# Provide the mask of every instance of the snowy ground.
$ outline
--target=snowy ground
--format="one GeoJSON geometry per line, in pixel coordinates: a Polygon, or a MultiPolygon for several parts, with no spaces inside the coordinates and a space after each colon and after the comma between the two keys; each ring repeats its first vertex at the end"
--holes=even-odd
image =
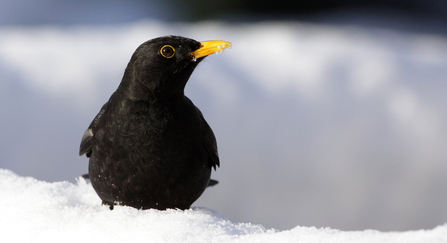
{"type": "Polygon", "coordinates": [[[186,211],[176,210],[159,211],[155,210],[138,210],[128,207],[117,207],[112,212],[105,206],[100,206],[100,201],[91,186],[80,177],[75,185],[68,182],[58,182],[50,183],[27,177],[21,177],[8,170],[0,169],[0,213],[1,217],[0,226],[3,239],[14,239],[14,242],[187,242],[199,243],[204,242],[248,242],[252,243],[261,242],[301,242],[305,243],[318,242],[354,242],[358,243],[367,242],[417,242],[426,243],[447,241],[447,225],[439,226],[434,229],[405,232],[386,233],[370,230],[366,231],[346,232],[326,228],[302,227],[298,226],[290,230],[280,231],[273,229],[267,229],[262,226],[248,223],[233,223],[224,216],[213,210],[205,208],[194,208],[186,211]]]}
{"type": "MultiPolygon", "coordinates": [[[[214,209],[234,222],[248,222],[286,231],[298,225],[335,228],[346,230],[407,230],[430,229],[447,222],[447,149],[447,38],[434,35],[422,35],[379,29],[367,29],[351,26],[329,26],[290,22],[270,22],[238,25],[219,23],[169,24],[159,22],[144,21],[131,24],[103,26],[38,26],[34,27],[0,26],[0,155],[0,167],[21,175],[47,181],[73,181],[87,170],[87,158],[77,156],[81,136],[102,105],[116,88],[130,56],[138,45],[150,38],[170,34],[177,34],[200,40],[221,39],[233,42],[234,47],[217,56],[211,56],[199,65],[187,86],[186,93],[201,110],[215,132],[218,142],[222,166],[213,175],[221,184],[208,190],[193,206],[214,209]]],[[[196,209],[188,213],[116,211],[112,214],[98,207],[96,198],[83,183],[79,186],[60,182],[53,184],[12,176],[5,172],[8,180],[18,180],[18,184],[13,186],[0,180],[0,185],[18,193],[17,198],[8,201],[2,191],[0,209],[9,212],[16,212],[17,216],[1,222],[11,223],[11,227],[32,222],[29,227],[48,227],[41,232],[71,228],[64,218],[80,218],[76,225],[92,225],[97,220],[89,217],[120,217],[127,214],[136,215],[133,219],[119,219],[130,225],[146,217],[162,220],[161,214],[178,215],[186,220],[190,217],[204,217],[222,224],[222,240],[235,227],[241,227],[249,233],[259,230],[258,226],[232,224],[211,211],[196,209]],[[54,205],[27,193],[46,196],[54,205]],[[43,187],[32,193],[32,182],[43,187]],[[21,202],[38,208],[27,208],[21,202]],[[54,218],[50,211],[55,204],[54,218]],[[92,212],[81,217],[83,211],[92,212]],[[26,214],[25,209],[37,214],[26,214]]],[[[312,231],[331,237],[357,237],[356,233],[345,233],[307,228],[298,228],[276,234],[262,233],[263,237],[303,234],[310,238],[312,231]]],[[[408,237],[415,234],[433,235],[443,227],[434,231],[393,235],[367,232],[368,237],[408,237]]],[[[235,233],[234,239],[242,239],[241,233],[235,233]]],[[[192,228],[197,221],[189,221],[192,228]]]]}

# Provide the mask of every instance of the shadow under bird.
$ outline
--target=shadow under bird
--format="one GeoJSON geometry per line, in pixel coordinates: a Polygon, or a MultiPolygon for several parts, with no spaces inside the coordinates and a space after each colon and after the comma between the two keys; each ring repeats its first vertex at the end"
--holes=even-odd
{"type": "Polygon", "coordinates": [[[220,166],[215,136],[200,111],[184,94],[185,85],[196,67],[206,56],[219,52],[233,45],[225,41],[207,41],[201,42],[178,36],[166,36],[150,40],[140,45],[133,54],[119,86],[92,121],[82,138],[79,154],[89,157],[89,177],[93,187],[103,203],[113,209],[113,205],[126,205],[141,209],[165,209],[169,208],[188,209],[201,195],[207,187],[218,182],[210,179],[211,169],[220,166]]]}

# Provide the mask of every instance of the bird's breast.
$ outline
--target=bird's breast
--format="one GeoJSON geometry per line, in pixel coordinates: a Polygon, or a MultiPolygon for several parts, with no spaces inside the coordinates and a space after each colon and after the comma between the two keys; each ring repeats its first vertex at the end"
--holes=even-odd
{"type": "Polygon", "coordinates": [[[202,121],[192,108],[188,113],[188,107],[181,109],[175,109],[146,107],[143,109],[128,109],[129,112],[114,117],[114,119],[107,119],[111,122],[104,131],[104,143],[113,144],[114,151],[110,151],[110,153],[118,152],[122,154],[127,154],[129,160],[138,161],[143,161],[146,163],[154,163],[157,161],[176,161],[180,163],[188,158],[200,157],[203,149],[202,128],[203,126],[202,121]]]}

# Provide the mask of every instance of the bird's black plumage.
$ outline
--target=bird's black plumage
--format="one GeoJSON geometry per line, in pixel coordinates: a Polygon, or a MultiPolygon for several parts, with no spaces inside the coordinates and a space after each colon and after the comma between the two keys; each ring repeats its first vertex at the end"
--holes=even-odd
{"type": "MultiPolygon", "coordinates": [[[[89,177],[94,188],[104,204],[111,205],[120,204],[142,209],[154,208],[159,209],[173,208],[186,209],[201,195],[207,186],[217,184],[213,179],[210,183],[211,168],[219,167],[219,161],[215,136],[199,110],[184,94],[184,88],[190,76],[200,61],[212,52],[203,53],[206,43],[178,36],[167,36],[150,40],[139,46],[133,54],[118,88],[96,116],[82,138],[79,154],[89,157],[89,177]]],[[[216,46],[210,49],[217,51],[226,48],[224,43],[224,47],[216,46]]]]}

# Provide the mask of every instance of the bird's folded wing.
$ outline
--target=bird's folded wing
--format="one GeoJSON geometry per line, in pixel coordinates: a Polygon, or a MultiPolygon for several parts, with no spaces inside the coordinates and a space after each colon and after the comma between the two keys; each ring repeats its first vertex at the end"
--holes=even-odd
{"type": "Polygon", "coordinates": [[[93,120],[89,127],[85,132],[81,140],[79,154],[81,157],[84,153],[88,157],[90,157],[93,145],[91,140],[94,135],[93,129],[96,127],[107,107],[108,103],[107,101],[102,107],[100,111],[93,120]]]}
{"type": "Polygon", "coordinates": [[[205,140],[205,149],[208,153],[210,166],[214,168],[215,171],[217,169],[215,168],[220,166],[220,162],[219,160],[217,144],[215,136],[213,132],[204,119],[205,124],[207,127],[207,131],[204,138],[205,140]]]}
{"type": "Polygon", "coordinates": [[[86,153],[88,158],[92,148],[92,143],[91,138],[93,137],[93,133],[91,128],[90,128],[86,130],[82,138],[80,146],[79,155],[81,156],[86,153]]]}

